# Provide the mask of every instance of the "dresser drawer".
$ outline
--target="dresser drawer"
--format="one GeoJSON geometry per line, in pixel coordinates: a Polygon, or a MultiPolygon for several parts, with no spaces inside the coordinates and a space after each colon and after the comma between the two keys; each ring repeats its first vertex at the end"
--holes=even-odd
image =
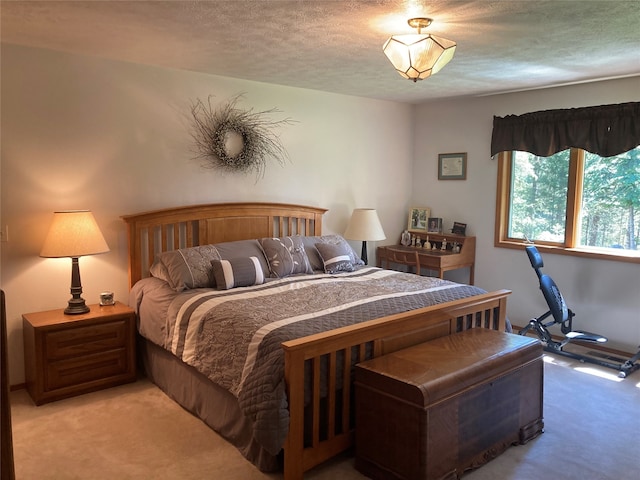
{"type": "Polygon", "coordinates": [[[50,362],[46,366],[44,386],[44,391],[50,391],[70,386],[79,386],[94,381],[103,381],[111,377],[128,374],[129,368],[127,351],[123,347],[115,350],[50,362]]]}
{"type": "Polygon", "coordinates": [[[125,346],[127,335],[127,323],[124,319],[109,322],[71,328],[46,333],[45,338],[45,357],[49,360],[63,359],[64,358],[95,353],[125,346]]]}

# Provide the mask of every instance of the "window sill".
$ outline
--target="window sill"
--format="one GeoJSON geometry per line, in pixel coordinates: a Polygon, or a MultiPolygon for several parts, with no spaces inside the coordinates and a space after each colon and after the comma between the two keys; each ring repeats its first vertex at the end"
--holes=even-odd
{"type": "MultiPolygon", "coordinates": [[[[535,243],[537,249],[542,253],[565,255],[596,259],[602,260],[617,261],[628,263],[635,263],[640,264],[640,251],[610,249],[604,249],[592,247],[567,248],[554,245],[547,245],[539,243],[535,243]],[[611,250],[616,250],[613,254],[611,250]]],[[[499,248],[524,249],[527,243],[520,241],[496,241],[495,246],[499,248]]]]}

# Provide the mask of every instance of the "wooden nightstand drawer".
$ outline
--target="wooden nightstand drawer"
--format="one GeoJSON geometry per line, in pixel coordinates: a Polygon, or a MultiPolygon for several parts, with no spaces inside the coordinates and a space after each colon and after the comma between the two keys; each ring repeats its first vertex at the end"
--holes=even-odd
{"type": "Polygon", "coordinates": [[[89,313],[74,315],[65,315],[63,309],[23,314],[23,330],[25,361],[25,373],[27,390],[37,405],[129,382],[136,381],[135,343],[136,317],[134,310],[119,302],[110,306],[91,305],[89,313]]]}
{"type": "Polygon", "coordinates": [[[128,370],[128,362],[127,353],[124,347],[116,350],[112,350],[95,354],[61,360],[49,363],[47,365],[45,376],[45,391],[49,391],[73,385],[77,385],[89,382],[119,375],[126,374],[128,370]]]}
{"type": "Polygon", "coordinates": [[[112,322],[50,332],[45,335],[45,357],[50,360],[54,360],[72,356],[83,355],[99,352],[125,346],[127,335],[127,322],[123,320],[112,322]]]}

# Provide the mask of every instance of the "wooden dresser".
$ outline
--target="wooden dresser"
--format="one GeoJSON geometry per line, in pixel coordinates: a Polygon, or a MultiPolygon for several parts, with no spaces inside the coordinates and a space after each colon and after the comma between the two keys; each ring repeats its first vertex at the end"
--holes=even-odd
{"type": "Polygon", "coordinates": [[[135,342],[135,312],[124,304],[117,302],[110,306],[91,305],[89,313],[77,315],[65,315],[63,309],[23,314],[23,326],[25,363],[27,390],[37,405],[136,380],[135,342]]]}
{"type": "Polygon", "coordinates": [[[392,250],[403,250],[409,252],[417,252],[420,270],[431,270],[437,272],[439,278],[443,278],[444,272],[464,268],[469,268],[469,284],[474,284],[474,276],[476,241],[475,236],[465,236],[450,234],[430,234],[418,234],[421,243],[425,243],[427,236],[433,248],[431,250],[420,247],[396,245],[391,247],[383,246],[377,248],[377,266],[384,268],[393,268],[394,264],[398,263],[397,257],[392,250]],[[457,243],[460,252],[455,252],[454,247],[457,243]],[[442,244],[446,239],[446,248],[442,250],[442,244]]]}

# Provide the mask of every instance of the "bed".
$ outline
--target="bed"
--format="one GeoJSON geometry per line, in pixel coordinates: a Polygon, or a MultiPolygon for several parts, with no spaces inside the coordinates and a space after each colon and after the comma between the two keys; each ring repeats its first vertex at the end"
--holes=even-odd
{"type": "Polygon", "coordinates": [[[174,208],[123,216],[128,228],[130,300],[138,315],[139,346],[138,356],[148,377],[168,395],[234,444],[247,459],[263,471],[283,470],[285,480],[301,479],[304,472],[352,446],[354,437],[352,371],[357,362],[472,327],[507,331],[506,308],[507,290],[484,292],[476,287],[362,265],[358,256],[340,235],[322,235],[323,208],[274,203],[225,203],[174,208]]]}

